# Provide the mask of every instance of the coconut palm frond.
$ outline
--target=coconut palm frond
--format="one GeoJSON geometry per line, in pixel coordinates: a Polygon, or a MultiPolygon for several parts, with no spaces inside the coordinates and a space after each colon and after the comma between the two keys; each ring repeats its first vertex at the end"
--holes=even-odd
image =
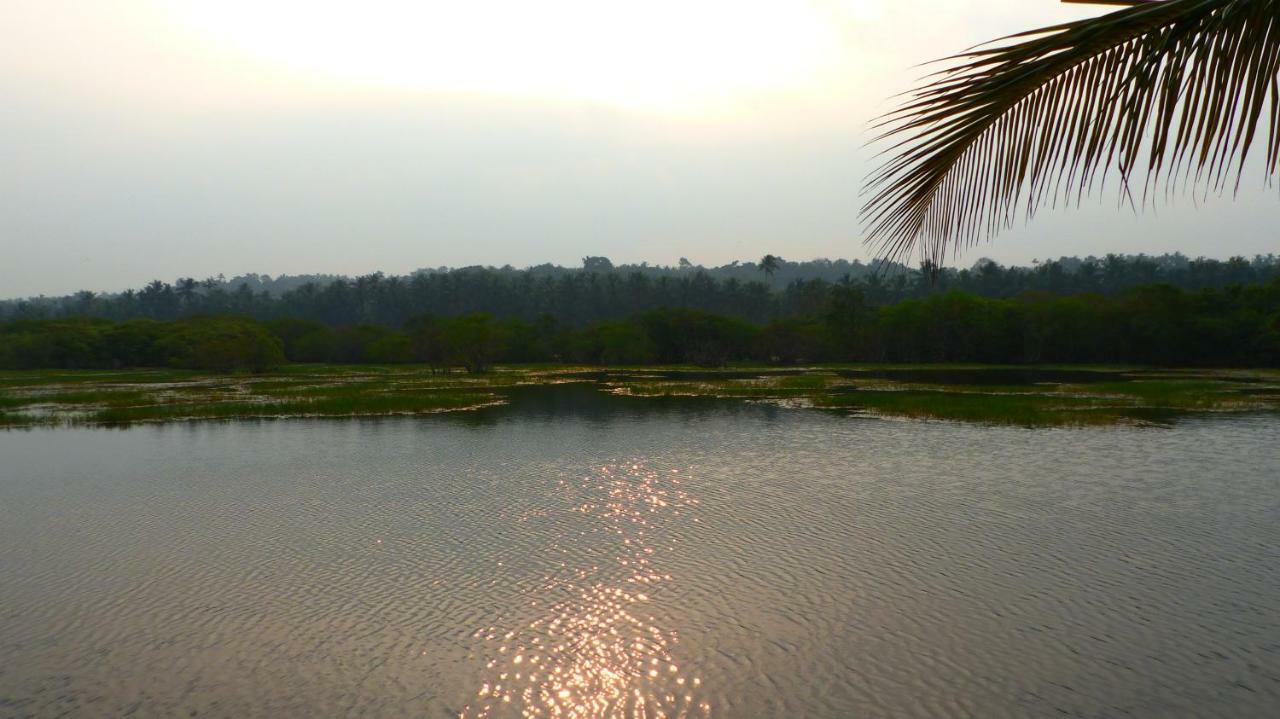
{"type": "Polygon", "coordinates": [[[1119,175],[1122,197],[1134,198],[1134,173],[1145,173],[1140,190],[1144,205],[1152,188],[1175,189],[1181,181],[1221,192],[1234,177],[1237,186],[1246,160],[1261,134],[1266,146],[1265,177],[1271,179],[1280,166],[1280,0],[1169,0],[1144,3],[1099,17],[1023,33],[950,59],[955,65],[930,77],[898,110],[881,119],[882,139],[892,138],[891,157],[870,176],[863,216],[872,242],[887,259],[907,259],[919,247],[922,258],[941,264],[947,253],[989,237],[1048,201],[1078,201],[1114,171],[1119,175]]]}

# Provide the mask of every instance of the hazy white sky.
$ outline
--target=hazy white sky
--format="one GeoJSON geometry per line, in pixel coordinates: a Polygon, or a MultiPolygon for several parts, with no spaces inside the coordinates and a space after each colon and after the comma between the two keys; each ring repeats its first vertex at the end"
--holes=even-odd
{"type": "MultiPolygon", "coordinates": [[[[857,217],[861,184],[871,164],[866,125],[924,72],[915,65],[1004,34],[1101,11],[1047,0],[541,0],[358,0],[0,0],[0,297],[134,286],[154,278],[259,272],[403,273],[427,265],[574,263],[585,254],[671,265],[682,255],[707,265],[762,256],[867,258],[857,217]]],[[[1051,212],[962,256],[962,265],[986,255],[1009,263],[1067,254],[1176,251],[1214,256],[1280,251],[1280,196],[1254,176],[1238,197],[1191,201],[1136,217],[1107,197],[1080,211],[1051,212]]]]}

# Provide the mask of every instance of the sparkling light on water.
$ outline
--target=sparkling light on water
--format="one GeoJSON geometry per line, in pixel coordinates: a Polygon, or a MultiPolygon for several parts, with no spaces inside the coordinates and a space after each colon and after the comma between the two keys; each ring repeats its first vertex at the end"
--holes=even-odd
{"type": "Polygon", "coordinates": [[[677,634],[660,626],[650,606],[652,594],[674,578],[661,570],[662,551],[670,549],[655,538],[683,520],[698,502],[682,490],[679,471],[659,471],[634,462],[599,467],[577,481],[561,481],[562,491],[587,498],[568,511],[580,512],[601,524],[601,534],[613,543],[612,566],[567,566],[547,576],[547,589],[564,598],[552,603],[540,617],[517,628],[486,627],[473,635],[486,643],[485,673],[472,704],[460,714],[465,719],[510,716],[576,719],[659,719],[710,715],[711,705],[701,697],[702,678],[684,669],[677,657],[677,634]]]}

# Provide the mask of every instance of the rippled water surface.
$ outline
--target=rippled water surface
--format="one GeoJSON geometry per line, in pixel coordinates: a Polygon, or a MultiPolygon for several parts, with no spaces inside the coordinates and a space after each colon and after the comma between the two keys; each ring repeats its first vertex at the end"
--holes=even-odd
{"type": "Polygon", "coordinates": [[[514,405],[461,415],[367,421],[298,420],[0,433],[0,716],[743,717],[1275,716],[1280,690],[1280,417],[1246,416],[1183,419],[1170,428],[1013,429],[881,420],[736,403],[622,399],[571,386],[522,393],[514,405]]]}

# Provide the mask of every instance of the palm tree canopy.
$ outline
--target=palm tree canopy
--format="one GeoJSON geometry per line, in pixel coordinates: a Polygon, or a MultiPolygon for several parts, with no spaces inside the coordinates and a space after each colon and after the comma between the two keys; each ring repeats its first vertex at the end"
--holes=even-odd
{"type": "Polygon", "coordinates": [[[940,264],[948,254],[992,235],[1047,202],[1076,201],[1105,182],[1110,171],[1118,173],[1122,197],[1133,201],[1134,173],[1145,173],[1140,190],[1144,205],[1156,186],[1171,192],[1185,182],[1220,192],[1234,179],[1237,187],[1244,165],[1260,134],[1266,145],[1264,172],[1268,182],[1280,167],[1280,0],[1166,0],[1145,2],[1098,17],[1030,31],[950,58],[951,66],[935,74],[898,109],[880,120],[881,139],[891,138],[890,157],[870,176],[862,215],[869,229],[868,241],[889,259],[906,259],[918,249],[923,258],[940,264]]]}

